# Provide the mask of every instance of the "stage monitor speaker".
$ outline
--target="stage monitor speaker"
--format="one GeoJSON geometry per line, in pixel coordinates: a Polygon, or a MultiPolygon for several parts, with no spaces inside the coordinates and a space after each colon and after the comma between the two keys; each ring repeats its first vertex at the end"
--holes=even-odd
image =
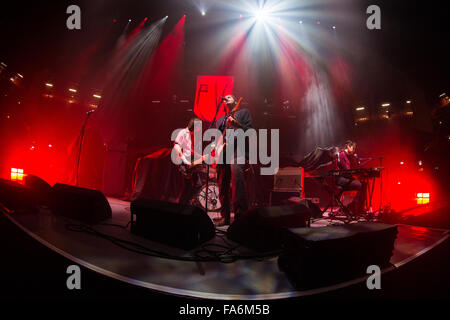
{"type": "Polygon", "coordinates": [[[397,226],[370,222],[363,222],[339,226],[331,226],[315,228],[299,228],[287,229],[283,231],[282,239],[285,249],[278,259],[278,266],[286,275],[292,285],[298,289],[310,289],[330,285],[364,276],[366,276],[367,268],[371,265],[376,265],[382,268],[389,266],[389,262],[392,255],[397,234],[397,226]]]}
{"type": "Polygon", "coordinates": [[[55,215],[62,216],[76,220],[89,224],[95,224],[112,217],[112,213],[111,208],[106,198],[100,191],[73,186],[59,183],[56,183],[53,187],[52,193],[51,206],[52,211],[55,215]]]}
{"type": "Polygon", "coordinates": [[[304,205],[310,209],[311,211],[312,218],[321,218],[323,215],[322,211],[319,206],[309,199],[300,199],[300,201],[299,203],[304,205]]]}
{"type": "Polygon", "coordinates": [[[233,222],[227,230],[227,237],[231,240],[259,252],[267,252],[281,249],[281,232],[283,228],[292,228],[305,227],[308,221],[311,217],[311,210],[303,204],[294,204],[296,205],[265,207],[261,207],[252,209],[233,222]]]}
{"type": "Polygon", "coordinates": [[[51,206],[50,205],[50,204],[52,193],[52,186],[42,179],[36,176],[31,174],[27,174],[24,178],[24,182],[25,186],[31,188],[34,195],[39,205],[51,206]]]}
{"type": "Polygon", "coordinates": [[[153,241],[159,242],[187,250],[192,249],[205,242],[211,239],[215,236],[215,230],[213,222],[205,212],[199,208],[194,206],[149,199],[143,198],[139,198],[131,203],[131,211],[132,217],[131,232],[135,234],[146,238],[153,241]]]}
{"type": "Polygon", "coordinates": [[[38,203],[37,202],[36,197],[31,188],[23,185],[15,181],[8,180],[4,179],[0,179],[0,207],[9,212],[12,211],[20,212],[29,211],[36,211],[38,203]]]}

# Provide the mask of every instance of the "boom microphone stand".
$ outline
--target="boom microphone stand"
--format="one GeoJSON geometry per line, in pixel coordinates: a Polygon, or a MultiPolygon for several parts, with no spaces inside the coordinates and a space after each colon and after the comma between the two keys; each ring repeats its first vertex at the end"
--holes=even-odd
{"type": "Polygon", "coordinates": [[[87,115],[81,128],[79,138],[80,142],[77,159],[76,168],[76,186],[78,186],[78,182],[79,182],[78,178],[79,174],[79,168],[81,153],[83,140],[85,132],[85,128],[90,115],[96,110],[91,110],[86,113],[86,115],[87,115]]]}
{"type": "MultiPolygon", "coordinates": [[[[209,178],[209,170],[210,166],[211,165],[207,164],[207,174],[206,179],[205,198],[205,203],[206,213],[208,213],[208,204],[209,178]]],[[[217,103],[216,108],[216,112],[214,116],[213,120],[210,125],[208,129],[211,129],[214,124],[215,124],[217,115],[219,110],[220,105],[224,102],[223,101],[221,97],[220,99],[217,103]]]]}

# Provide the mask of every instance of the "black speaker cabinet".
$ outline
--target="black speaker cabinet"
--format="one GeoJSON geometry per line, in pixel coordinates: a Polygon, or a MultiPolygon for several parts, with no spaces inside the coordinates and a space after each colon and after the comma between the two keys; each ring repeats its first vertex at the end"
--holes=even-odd
{"type": "Polygon", "coordinates": [[[299,289],[307,289],[330,285],[364,276],[369,265],[376,265],[381,268],[389,266],[389,262],[392,255],[397,234],[397,226],[370,222],[363,222],[339,226],[331,226],[316,228],[299,228],[287,229],[283,231],[282,239],[285,251],[279,256],[278,263],[280,270],[284,272],[293,286],[299,289]]]}
{"type": "Polygon", "coordinates": [[[112,211],[110,205],[101,191],[89,189],[57,183],[53,186],[51,204],[52,212],[56,215],[78,220],[88,224],[95,224],[112,217],[112,211]]]}
{"type": "Polygon", "coordinates": [[[135,234],[151,240],[187,250],[192,249],[205,242],[211,239],[215,236],[215,230],[213,222],[205,212],[199,208],[194,206],[149,199],[143,198],[139,198],[131,203],[131,211],[132,217],[131,232],[135,234]]]}
{"type": "Polygon", "coordinates": [[[52,186],[42,179],[36,176],[31,174],[27,174],[24,178],[24,183],[26,186],[31,188],[38,204],[41,205],[50,206],[51,199],[52,193],[52,186]]]}
{"type": "Polygon", "coordinates": [[[32,188],[23,185],[17,182],[9,180],[4,179],[0,179],[0,206],[9,211],[14,211],[18,212],[27,211],[35,211],[37,208],[38,202],[32,188]]]}
{"type": "Polygon", "coordinates": [[[227,231],[227,237],[231,240],[259,252],[265,252],[281,249],[281,232],[283,228],[290,228],[305,227],[308,221],[311,217],[311,210],[306,206],[302,204],[296,204],[287,206],[262,207],[253,209],[244,214],[238,219],[231,224],[227,231]]]}

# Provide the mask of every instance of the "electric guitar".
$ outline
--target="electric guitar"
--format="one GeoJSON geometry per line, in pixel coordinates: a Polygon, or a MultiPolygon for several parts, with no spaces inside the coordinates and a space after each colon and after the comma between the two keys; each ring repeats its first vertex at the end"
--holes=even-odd
{"type": "MultiPolygon", "coordinates": [[[[212,151],[212,155],[211,153],[212,159],[213,159],[211,164],[213,168],[216,168],[219,161],[221,155],[226,144],[226,142],[224,141],[227,129],[231,126],[232,122],[227,122],[227,124],[222,134],[219,138],[216,146],[212,151]]],[[[241,97],[238,101],[234,108],[233,108],[231,112],[227,117],[227,118],[230,116],[234,118],[235,113],[237,110],[243,98],[241,97]]]]}
{"type": "Polygon", "coordinates": [[[200,165],[204,162],[207,157],[208,156],[202,156],[200,159],[196,160],[190,165],[186,165],[185,163],[180,163],[182,164],[178,165],[178,169],[183,176],[187,179],[191,179],[194,173],[197,169],[199,165],[200,165]]]}

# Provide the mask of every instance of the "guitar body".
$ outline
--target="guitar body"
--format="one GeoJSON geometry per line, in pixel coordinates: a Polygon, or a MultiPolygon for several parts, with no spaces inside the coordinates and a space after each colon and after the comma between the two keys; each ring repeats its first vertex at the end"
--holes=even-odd
{"type": "Polygon", "coordinates": [[[202,168],[203,162],[203,160],[204,162],[206,157],[201,157],[201,158],[193,162],[194,163],[190,166],[186,165],[187,164],[181,163],[182,164],[178,165],[178,169],[183,176],[187,179],[191,179],[195,171],[200,171],[202,168]]]}

